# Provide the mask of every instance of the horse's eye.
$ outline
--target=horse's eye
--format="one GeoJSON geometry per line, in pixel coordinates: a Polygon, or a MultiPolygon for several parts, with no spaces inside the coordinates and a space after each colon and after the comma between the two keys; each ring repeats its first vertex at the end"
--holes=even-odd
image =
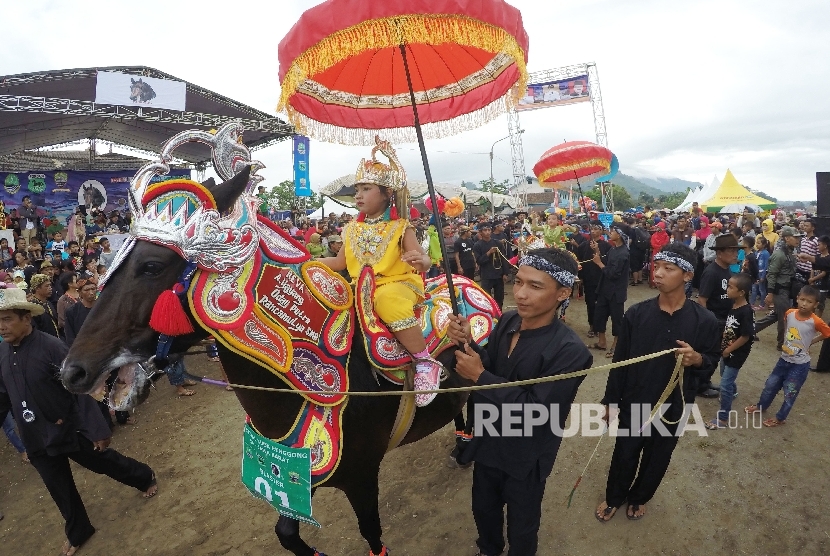
{"type": "Polygon", "coordinates": [[[150,261],[142,264],[138,272],[147,276],[157,276],[162,273],[164,269],[164,265],[159,262],[150,261]]]}

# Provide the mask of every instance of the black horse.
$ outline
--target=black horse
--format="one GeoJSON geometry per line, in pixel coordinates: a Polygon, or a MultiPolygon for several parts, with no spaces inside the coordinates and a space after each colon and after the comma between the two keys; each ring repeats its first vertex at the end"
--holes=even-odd
{"type": "Polygon", "coordinates": [[[141,78],[137,81],[131,78],[131,82],[130,99],[134,102],[145,103],[156,97],[156,94],[152,87],[147,83],[143,82],[141,78]]]}
{"type": "MultiPolygon", "coordinates": [[[[146,360],[155,353],[158,336],[148,325],[154,303],[160,294],[176,283],[185,266],[185,261],[170,249],[140,241],[129,256],[110,278],[65,359],[61,373],[65,388],[78,393],[90,392],[113,372],[137,362],[146,360]],[[104,337],[95,331],[108,330],[104,337]]],[[[322,486],[338,488],[345,493],[358,519],[359,529],[374,554],[382,554],[381,527],[378,509],[378,476],[380,464],[385,454],[398,407],[399,397],[353,397],[343,413],[343,454],[338,468],[322,486]]],[[[281,438],[293,423],[300,409],[302,398],[293,394],[257,391],[237,388],[234,392],[259,432],[270,438],[281,438]]],[[[441,428],[458,414],[466,400],[466,393],[449,393],[437,397],[430,405],[418,409],[413,423],[402,444],[414,442],[441,428]]],[[[220,359],[231,383],[260,386],[283,390],[287,388],[283,381],[254,363],[220,346],[220,359]]],[[[359,331],[355,333],[348,370],[351,390],[368,391],[393,388],[382,380],[380,386],[374,379],[359,331]]],[[[316,552],[301,539],[298,521],[281,516],[275,529],[282,546],[297,556],[314,556],[316,552]]],[[[211,188],[220,211],[225,211],[234,204],[248,182],[248,172],[244,171],[231,180],[211,188]]],[[[181,353],[209,333],[201,330],[193,334],[177,338],[172,351],[181,353]]],[[[467,381],[452,373],[444,385],[448,387],[468,385],[467,381]]],[[[447,350],[438,358],[449,369],[454,361],[452,350],[447,350]]]]}
{"type": "Polygon", "coordinates": [[[84,185],[83,188],[84,206],[90,210],[94,208],[101,209],[105,202],[105,198],[101,191],[93,185],[84,185]]]}

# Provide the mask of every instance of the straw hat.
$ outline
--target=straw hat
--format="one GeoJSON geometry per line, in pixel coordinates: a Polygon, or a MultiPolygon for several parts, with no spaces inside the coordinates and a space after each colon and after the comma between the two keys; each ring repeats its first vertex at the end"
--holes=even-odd
{"type": "Polygon", "coordinates": [[[23,289],[8,287],[4,289],[0,289],[0,311],[19,309],[30,311],[33,316],[38,316],[44,313],[44,308],[36,303],[27,302],[26,293],[23,289]]]}

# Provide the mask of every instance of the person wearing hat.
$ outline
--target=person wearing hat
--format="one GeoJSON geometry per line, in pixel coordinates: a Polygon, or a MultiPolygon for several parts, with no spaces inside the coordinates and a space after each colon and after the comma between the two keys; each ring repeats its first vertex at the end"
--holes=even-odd
{"type": "Polygon", "coordinates": [[[360,213],[356,221],[346,226],[343,231],[344,244],[336,256],[318,259],[336,272],[346,269],[353,278],[358,278],[365,267],[370,266],[376,275],[376,286],[372,296],[373,310],[408,352],[414,363],[413,381],[416,406],[422,407],[430,403],[437,394],[420,394],[419,391],[438,389],[443,366],[429,354],[414,307],[425,298],[424,283],[419,273],[428,271],[433,262],[421,246],[409,221],[409,191],[406,185],[406,174],[391,144],[376,137],[376,144],[372,151],[372,158],[360,160],[355,176],[355,204],[360,213]],[[378,151],[388,158],[388,164],[376,159],[378,151]]]}
{"type": "Polygon", "coordinates": [[[27,301],[25,292],[17,288],[0,289],[0,335],[4,340],[0,345],[0,423],[12,412],[31,463],[39,474],[65,521],[66,540],[60,554],[71,556],[95,533],[75,484],[69,460],[96,473],[106,475],[151,497],[157,493],[157,480],[151,468],[110,448],[111,432],[91,396],[70,394],[55,377],[69,348],[57,338],[33,328],[31,319],[44,313],[41,305],[27,301]]]}
{"type": "Polygon", "coordinates": [[[795,249],[799,246],[803,232],[789,226],[783,226],[780,231],[781,242],[776,247],[770,257],[767,273],[767,295],[765,299],[765,306],[773,306],[774,310],[764,317],[756,322],[755,330],[756,334],[772,324],[777,322],[777,350],[780,351],[785,338],[786,326],[786,311],[793,307],[792,299],[796,296],[792,294],[793,289],[800,290],[801,284],[795,280],[797,270],[795,249]]]}
{"type": "MultiPolygon", "coordinates": [[[[324,258],[336,258],[343,246],[343,241],[341,235],[333,234],[328,236],[327,246],[322,256],[324,258]]],[[[353,281],[346,268],[338,272],[341,276],[349,282],[353,281]]]]}
{"type": "MultiPolygon", "coordinates": [[[[712,248],[715,253],[715,259],[705,268],[701,278],[697,302],[712,312],[718,321],[721,335],[728,315],[733,305],[733,301],[729,299],[726,292],[729,280],[732,275],[729,267],[737,262],[739,246],[736,236],[730,233],[717,235],[712,248]]],[[[715,371],[714,366],[701,375],[700,384],[698,392],[701,397],[710,398],[718,397],[719,393],[718,389],[711,384],[711,378],[715,371]]]]}
{"type": "Polygon", "coordinates": [[[508,278],[508,263],[502,242],[492,239],[492,225],[488,222],[483,222],[478,225],[480,239],[473,245],[473,254],[478,266],[482,288],[491,295],[501,310],[504,300],[504,285],[508,278]]]}
{"type": "Polygon", "coordinates": [[[41,306],[44,310],[43,314],[33,317],[33,322],[38,330],[56,337],[60,336],[57,320],[57,312],[51,301],[53,287],[51,277],[45,274],[34,274],[30,282],[29,292],[31,301],[41,306]]]}

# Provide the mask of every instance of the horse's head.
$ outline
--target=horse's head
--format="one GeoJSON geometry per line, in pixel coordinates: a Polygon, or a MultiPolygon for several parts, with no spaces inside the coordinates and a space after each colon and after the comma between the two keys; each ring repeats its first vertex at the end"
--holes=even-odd
{"type": "Polygon", "coordinates": [[[135,102],[139,101],[142,94],[143,88],[143,82],[141,78],[137,81],[131,78],[131,82],[130,99],[135,102]]]}
{"type": "MultiPolygon", "coordinates": [[[[148,380],[139,363],[155,355],[158,336],[149,326],[150,317],[155,303],[159,296],[178,282],[187,262],[171,249],[140,240],[135,247],[107,280],[106,284],[71,348],[62,365],[61,376],[64,386],[71,392],[88,393],[99,388],[111,373],[118,372],[117,385],[126,390],[117,396],[140,400],[142,391],[148,387],[148,380]]],[[[212,180],[204,184],[211,192],[216,202],[217,211],[224,212],[231,208],[245,188],[249,178],[249,169],[247,168],[230,180],[215,186],[212,180]]],[[[172,351],[185,350],[202,335],[196,334],[177,338],[172,351]]]]}

